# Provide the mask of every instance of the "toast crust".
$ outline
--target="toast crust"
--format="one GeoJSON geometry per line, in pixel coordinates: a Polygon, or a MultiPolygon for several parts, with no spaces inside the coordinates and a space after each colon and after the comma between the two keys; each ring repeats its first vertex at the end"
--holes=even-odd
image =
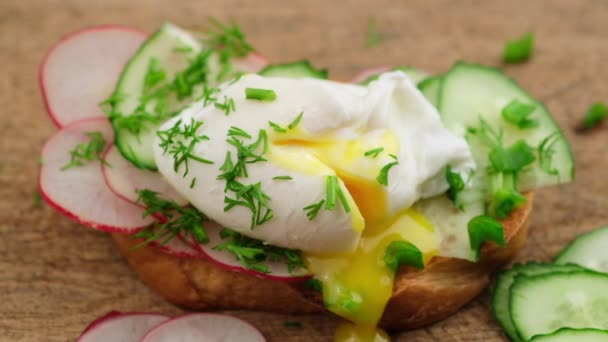
{"type": "MultiPolygon", "coordinates": [[[[315,313],[326,312],[318,295],[302,290],[297,285],[258,277],[225,269],[205,259],[175,257],[150,246],[131,251],[128,249],[139,242],[124,234],[111,234],[121,253],[146,285],[170,302],[176,305],[197,310],[230,309],[241,309],[282,313],[315,313]]],[[[452,258],[434,257],[424,270],[402,267],[396,278],[393,292],[380,323],[383,328],[390,330],[403,330],[421,327],[448,317],[479,294],[489,284],[491,275],[497,269],[510,261],[525,244],[527,237],[529,215],[532,208],[533,196],[531,192],[525,194],[527,202],[512,213],[503,223],[507,245],[504,249],[492,243],[484,244],[480,261],[476,263],[452,258]]]]}

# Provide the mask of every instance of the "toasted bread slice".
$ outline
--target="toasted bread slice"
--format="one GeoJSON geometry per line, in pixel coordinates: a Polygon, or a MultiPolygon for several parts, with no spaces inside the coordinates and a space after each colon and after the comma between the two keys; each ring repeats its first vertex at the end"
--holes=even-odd
{"type": "MultiPolygon", "coordinates": [[[[293,284],[261,278],[224,269],[205,259],[184,259],[164,253],[152,247],[144,247],[130,252],[129,248],[139,242],[121,234],[112,234],[120,250],[144,283],[173,304],[193,309],[205,310],[218,309],[243,309],[287,313],[305,313],[326,312],[318,294],[308,292],[293,284]]],[[[380,325],[388,330],[402,330],[420,327],[448,317],[479,294],[489,284],[491,274],[499,267],[509,262],[524,245],[527,237],[528,218],[532,207],[533,193],[526,193],[527,202],[511,214],[503,223],[508,246],[502,248],[493,244],[487,244],[483,247],[480,261],[476,263],[458,259],[439,257],[434,257],[424,270],[401,267],[395,281],[393,294],[385,310],[380,325]]]]}

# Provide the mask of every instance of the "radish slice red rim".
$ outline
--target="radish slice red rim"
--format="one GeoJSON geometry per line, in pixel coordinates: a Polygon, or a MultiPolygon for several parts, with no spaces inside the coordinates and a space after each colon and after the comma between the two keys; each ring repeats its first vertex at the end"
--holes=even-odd
{"type": "Polygon", "coordinates": [[[225,315],[205,313],[199,313],[197,314],[187,314],[162,323],[151,330],[143,337],[142,342],[172,342],[176,341],[187,342],[214,341],[264,342],[265,338],[255,327],[244,321],[234,317],[225,315]]]}
{"type": "Polygon", "coordinates": [[[189,202],[178,193],[174,189],[162,176],[160,173],[137,168],[131,163],[123,158],[116,146],[112,146],[105,152],[104,159],[108,163],[103,165],[103,172],[105,180],[109,188],[118,196],[132,203],[137,204],[138,195],[137,190],[147,189],[157,192],[161,198],[175,202],[180,205],[185,205],[189,202]]]}
{"type": "Polygon", "coordinates": [[[234,66],[236,70],[239,70],[251,72],[257,72],[259,71],[269,64],[268,59],[264,56],[256,52],[250,52],[245,58],[241,59],[237,59],[233,61],[234,66]]]}
{"type": "Polygon", "coordinates": [[[41,90],[47,110],[52,120],[58,127],[62,127],[70,123],[85,118],[105,115],[98,104],[110,96],[114,88],[123,68],[139,47],[147,38],[147,34],[131,28],[119,26],[94,26],[77,31],[66,36],[50,49],[40,66],[39,79],[41,90]]]}
{"type": "Polygon", "coordinates": [[[40,172],[39,185],[41,194],[46,201],[61,213],[74,220],[89,227],[103,231],[123,233],[133,233],[152,223],[154,219],[150,217],[143,218],[144,209],[117,196],[109,189],[105,182],[100,161],[89,162],[82,166],[61,170],[70,160],[70,152],[80,143],[88,143],[90,139],[85,133],[94,131],[102,134],[106,141],[106,149],[113,143],[113,129],[106,118],[93,118],[79,121],[65,127],[48,140],[43,149],[42,154],[43,165],[40,172]]]}
{"type": "Polygon", "coordinates": [[[267,261],[262,264],[268,266],[269,273],[262,273],[254,270],[246,269],[236,258],[233,254],[227,251],[219,251],[212,248],[220,244],[225,241],[220,236],[220,232],[223,228],[219,224],[212,221],[205,222],[205,228],[209,237],[209,242],[205,244],[195,244],[195,248],[199,249],[208,259],[223,268],[248,274],[260,277],[274,280],[290,282],[307,280],[310,276],[306,269],[295,270],[294,273],[289,273],[286,262],[276,261],[267,261]]]}
{"type": "Polygon", "coordinates": [[[370,77],[376,75],[389,71],[393,67],[389,66],[378,66],[380,67],[376,67],[364,70],[357,74],[351,81],[351,83],[355,83],[356,84],[360,83],[364,81],[370,77]]]}
{"type": "Polygon", "coordinates": [[[147,333],[153,328],[169,320],[170,316],[152,313],[121,313],[113,311],[95,320],[86,328],[76,342],[103,342],[107,341],[118,342],[139,342],[142,338],[147,333]]]}

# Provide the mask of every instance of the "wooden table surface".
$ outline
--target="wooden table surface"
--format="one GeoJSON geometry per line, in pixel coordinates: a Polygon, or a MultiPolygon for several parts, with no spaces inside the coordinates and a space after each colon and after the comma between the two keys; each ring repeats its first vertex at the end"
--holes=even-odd
{"type": "MultiPolygon", "coordinates": [[[[180,310],[166,303],[140,283],[124,261],[107,235],[84,228],[63,217],[48,206],[36,204],[38,157],[42,144],[56,129],[46,116],[38,89],[37,68],[45,51],[64,34],[89,25],[107,23],[124,24],[151,31],[166,19],[187,27],[198,26],[208,16],[237,19],[258,50],[275,62],[308,58],[317,65],[329,67],[333,78],[348,79],[361,69],[383,64],[407,64],[433,72],[445,71],[454,61],[463,60],[499,66],[504,41],[530,30],[536,32],[537,48],[531,63],[507,67],[506,71],[534,95],[546,103],[571,141],[577,164],[577,178],[574,184],[539,191],[531,224],[529,243],[518,259],[550,260],[571,238],[584,231],[608,223],[608,125],[584,136],[574,131],[585,110],[593,101],[608,100],[608,1],[527,1],[343,1],[311,0],[299,2],[281,1],[194,0],[190,1],[124,0],[1,0],[0,6],[0,226],[0,341],[72,341],[89,321],[109,310],[150,311],[178,314],[180,310]],[[365,48],[367,24],[374,17],[385,36],[384,44],[372,49],[365,48]]],[[[490,315],[487,292],[451,318],[427,328],[399,335],[397,341],[499,341],[505,339],[490,315]]],[[[271,341],[330,341],[337,320],[320,316],[293,316],[248,312],[232,312],[259,327],[271,341]],[[285,320],[302,322],[302,328],[283,327],[285,320]]]]}

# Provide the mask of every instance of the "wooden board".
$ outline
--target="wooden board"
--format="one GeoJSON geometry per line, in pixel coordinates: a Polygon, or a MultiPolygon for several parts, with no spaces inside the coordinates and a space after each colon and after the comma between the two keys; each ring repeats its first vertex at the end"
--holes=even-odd
{"type": "MultiPolygon", "coordinates": [[[[198,26],[209,16],[237,19],[259,51],[275,61],[286,61],[307,57],[317,65],[329,67],[333,78],[348,79],[361,69],[383,64],[406,64],[434,72],[444,71],[457,59],[499,65],[504,41],[532,29],[537,35],[537,50],[531,63],[506,67],[507,71],[535,96],[545,101],[572,143],[577,163],[577,178],[575,184],[538,191],[532,220],[529,244],[518,260],[550,260],[571,238],[584,231],[608,223],[608,131],[607,126],[587,135],[576,134],[574,130],[587,107],[594,101],[608,101],[608,19],[608,1],[559,0],[521,1],[340,1],[312,0],[297,2],[275,0],[271,1],[201,0],[184,1],[138,0],[52,0],[12,1],[0,1],[0,211],[0,341],[72,341],[89,321],[109,310],[157,311],[172,314],[180,312],[144,287],[120,257],[109,236],[88,230],[64,218],[47,206],[35,204],[38,155],[43,142],[56,130],[44,112],[37,84],[37,68],[45,51],[64,34],[85,26],[104,23],[119,23],[150,31],[167,19],[191,28],[198,26]],[[374,17],[385,36],[384,44],[372,49],[365,49],[367,22],[374,17]]],[[[490,316],[488,296],[484,294],[450,319],[427,328],[399,335],[397,341],[499,341],[505,339],[490,316]]],[[[329,341],[337,321],[326,317],[303,316],[299,317],[249,312],[232,312],[257,325],[271,341],[329,341]],[[287,328],[282,325],[286,320],[302,322],[302,328],[287,328]]]]}

